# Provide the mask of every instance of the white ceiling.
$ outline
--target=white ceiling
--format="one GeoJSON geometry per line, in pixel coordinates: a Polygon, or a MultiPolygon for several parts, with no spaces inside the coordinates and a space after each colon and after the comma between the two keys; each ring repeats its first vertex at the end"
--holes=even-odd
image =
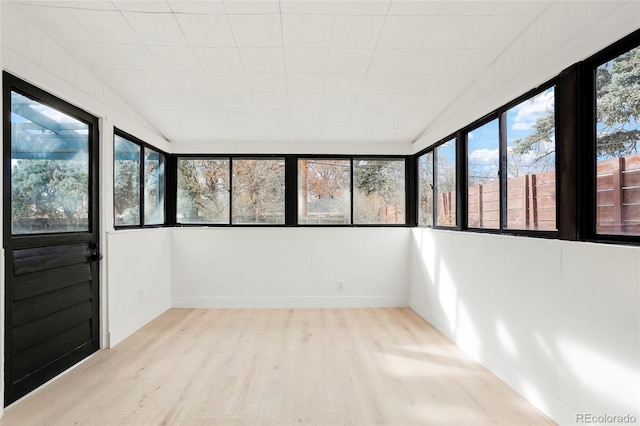
{"type": "Polygon", "coordinates": [[[171,141],[411,142],[432,123],[533,20],[548,8],[551,1],[480,1],[386,0],[332,1],[270,0],[70,1],[20,1],[21,7],[110,88],[131,105],[171,141]]]}

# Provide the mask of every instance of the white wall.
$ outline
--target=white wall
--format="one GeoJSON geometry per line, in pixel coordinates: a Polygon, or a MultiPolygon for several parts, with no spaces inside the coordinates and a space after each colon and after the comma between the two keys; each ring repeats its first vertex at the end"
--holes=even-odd
{"type": "Polygon", "coordinates": [[[560,424],[576,424],[576,413],[623,415],[628,413],[640,418],[640,247],[631,247],[415,228],[413,232],[410,295],[411,307],[499,377],[560,424]]]}
{"type": "Polygon", "coordinates": [[[112,208],[113,202],[113,125],[128,132],[163,150],[169,150],[169,144],[143,119],[72,56],[62,48],[45,32],[9,2],[0,2],[2,35],[0,49],[1,64],[3,69],[97,116],[100,122],[100,165],[101,241],[103,254],[101,291],[102,347],[109,346],[108,335],[112,337],[111,344],[115,344],[170,306],[170,289],[171,263],[169,258],[170,230],[148,230],[134,231],[116,235],[111,233],[113,226],[112,208]],[[145,292],[141,303],[139,292],[140,288],[145,292]]]}
{"type": "Polygon", "coordinates": [[[173,307],[319,307],[408,306],[408,284],[410,228],[173,228],[173,307]],[[337,280],[344,281],[344,292],[337,292],[337,280]]]}
{"type": "Polygon", "coordinates": [[[555,2],[519,36],[443,114],[433,118],[432,123],[413,144],[413,154],[427,147],[550,79],[572,64],[581,61],[640,27],[640,1],[591,1],[571,0],[555,2]]]}
{"type": "Polygon", "coordinates": [[[115,345],[130,335],[142,326],[170,308],[172,251],[171,246],[171,230],[166,228],[144,230],[128,230],[107,233],[107,243],[109,256],[108,267],[108,296],[110,302],[108,308],[110,346],[115,345]]]}

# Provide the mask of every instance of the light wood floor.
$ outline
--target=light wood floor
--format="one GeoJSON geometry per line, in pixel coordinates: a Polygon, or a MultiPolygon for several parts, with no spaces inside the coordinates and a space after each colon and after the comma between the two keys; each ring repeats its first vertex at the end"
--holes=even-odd
{"type": "Polygon", "coordinates": [[[549,425],[554,424],[502,382],[468,357],[410,309],[315,309],[215,310],[171,309],[113,349],[101,351],[86,362],[27,399],[10,408],[0,422],[2,426],[15,425],[298,425],[304,424],[325,425],[549,425]]]}

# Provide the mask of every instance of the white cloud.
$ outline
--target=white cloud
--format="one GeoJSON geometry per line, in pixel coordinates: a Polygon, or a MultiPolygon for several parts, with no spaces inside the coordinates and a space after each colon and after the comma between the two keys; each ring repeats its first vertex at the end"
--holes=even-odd
{"type": "Polygon", "coordinates": [[[478,149],[473,151],[469,155],[469,162],[476,164],[490,164],[497,163],[499,156],[499,149],[492,149],[494,150],[486,149],[478,149]]]}
{"type": "Polygon", "coordinates": [[[514,123],[512,127],[515,130],[527,130],[531,129],[536,119],[546,115],[554,109],[554,90],[548,90],[530,99],[523,102],[515,107],[517,114],[514,119],[514,123]]]}

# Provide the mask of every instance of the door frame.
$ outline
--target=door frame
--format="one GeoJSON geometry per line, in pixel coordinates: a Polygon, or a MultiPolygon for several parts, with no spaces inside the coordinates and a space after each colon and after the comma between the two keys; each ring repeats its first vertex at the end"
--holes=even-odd
{"type": "MultiPolygon", "coordinates": [[[[3,402],[0,406],[0,418],[5,407],[4,402],[6,396],[5,373],[7,360],[5,353],[10,339],[7,332],[8,298],[13,296],[7,290],[7,278],[12,266],[6,264],[7,251],[28,247],[42,246],[55,235],[58,243],[67,244],[86,241],[88,234],[92,234],[92,239],[96,242],[99,253],[103,251],[103,214],[100,210],[101,186],[101,173],[100,164],[102,160],[101,126],[104,124],[102,119],[6,71],[2,71],[2,103],[3,107],[2,118],[3,151],[2,174],[3,187],[2,204],[2,244],[0,306],[0,321],[3,326],[0,338],[2,349],[0,356],[2,362],[0,395],[3,402]],[[89,228],[87,232],[73,233],[38,234],[13,236],[11,222],[11,103],[11,92],[17,92],[44,104],[81,120],[89,125],[89,162],[90,166],[89,183],[89,228]]],[[[105,346],[106,296],[103,285],[104,279],[104,269],[98,260],[91,264],[95,269],[92,274],[96,285],[93,291],[95,300],[93,306],[96,311],[95,322],[92,328],[95,332],[98,351],[105,346]]],[[[53,377],[53,380],[79,363],[53,377]]],[[[47,381],[25,395],[26,396],[47,383],[47,381]]]]}

